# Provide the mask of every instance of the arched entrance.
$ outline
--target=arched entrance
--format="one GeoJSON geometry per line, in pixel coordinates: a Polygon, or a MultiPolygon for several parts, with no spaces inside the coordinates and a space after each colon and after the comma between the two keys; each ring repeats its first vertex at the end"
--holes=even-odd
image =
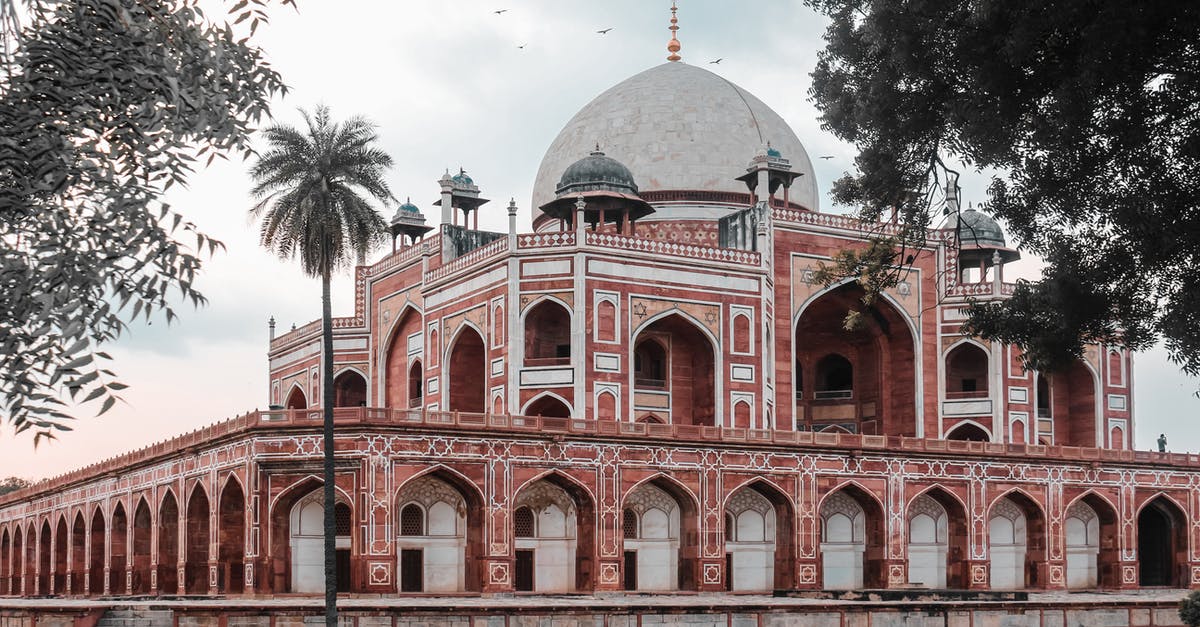
{"type": "Polygon", "coordinates": [[[297,385],[292,387],[286,401],[285,405],[286,409],[293,410],[306,409],[308,406],[308,401],[301,386],[297,385]]]}
{"type": "Polygon", "coordinates": [[[208,590],[208,572],[210,529],[210,502],[203,488],[198,483],[193,490],[189,499],[186,511],[184,589],[187,594],[205,594],[208,590]]]}
{"type": "Polygon", "coordinates": [[[10,589],[12,595],[19,595],[23,593],[23,587],[24,567],[25,561],[23,557],[24,546],[21,526],[16,526],[13,533],[12,558],[12,575],[10,589]]]}
{"type": "Polygon", "coordinates": [[[806,430],[819,431],[830,425],[837,425],[851,432],[870,434],[915,435],[916,412],[914,339],[905,315],[882,297],[869,307],[862,305],[863,290],[854,283],[845,283],[821,295],[806,306],[795,323],[795,348],[794,371],[797,377],[811,377],[793,382],[796,395],[796,424],[806,430]],[[848,310],[857,312],[858,328],[849,332],[845,325],[848,310]]]}
{"type": "Polygon", "coordinates": [[[553,474],[524,486],[513,500],[513,536],[515,540],[515,581],[517,591],[562,592],[591,589],[594,539],[594,505],[584,489],[561,475],[553,474]]]}
{"type": "Polygon", "coordinates": [[[125,594],[126,590],[127,544],[128,523],[123,503],[117,503],[113,511],[110,535],[110,576],[109,591],[113,594],[125,594]]]}
{"type": "Polygon", "coordinates": [[[672,424],[716,426],[716,394],[715,349],[713,343],[697,324],[680,314],[673,313],[660,318],[641,328],[633,342],[635,418],[639,418],[646,413],[668,413],[672,424]]]}
{"type": "Polygon", "coordinates": [[[769,484],[760,481],[738,489],[728,500],[725,508],[726,524],[725,539],[726,561],[726,589],[732,591],[766,591],[791,587],[791,565],[793,531],[791,507],[785,496],[769,484]]]}
{"type": "Polygon", "coordinates": [[[1013,492],[994,501],[989,513],[988,532],[990,559],[989,579],[991,589],[1019,589],[1040,587],[1043,583],[1038,580],[1039,571],[1045,556],[1045,534],[1044,520],[1040,510],[1030,498],[1019,492],[1013,492]]]}
{"type": "Polygon", "coordinates": [[[68,526],[64,515],[60,515],[55,529],[54,544],[54,550],[53,593],[62,594],[66,589],[66,585],[68,558],[68,526]]]}
{"type": "Polygon", "coordinates": [[[558,301],[547,298],[533,305],[524,315],[525,353],[525,367],[570,365],[571,361],[571,312],[558,301]]]}
{"type": "Polygon", "coordinates": [[[97,507],[94,512],[91,521],[90,537],[91,541],[89,561],[89,588],[88,592],[92,595],[99,595],[104,592],[105,582],[104,578],[106,529],[104,513],[101,508],[97,507]]]}
{"type": "Polygon", "coordinates": [[[447,409],[453,411],[483,414],[486,410],[487,362],[487,354],[483,338],[473,327],[464,325],[460,330],[449,353],[447,365],[446,385],[447,409]]]}
{"type": "Polygon", "coordinates": [[[1099,579],[1100,520],[1095,510],[1083,501],[1077,501],[1066,509],[1063,526],[1066,555],[1066,581],[1068,589],[1091,589],[1097,587],[1099,579]]]}
{"type": "Polygon", "coordinates": [[[1187,532],[1186,517],[1176,504],[1161,494],[1142,507],[1137,517],[1139,580],[1139,585],[1143,587],[1163,586],[1180,587],[1185,583],[1181,565],[1186,562],[1187,546],[1187,532]]]}
{"type": "Polygon", "coordinates": [[[83,514],[80,510],[76,515],[72,525],[71,538],[71,557],[70,562],[71,580],[70,591],[76,595],[84,595],[88,593],[85,585],[86,561],[86,524],[83,514]]]}
{"type": "Polygon", "coordinates": [[[950,440],[964,441],[985,442],[991,441],[990,435],[983,428],[976,424],[971,422],[962,422],[946,433],[945,439],[950,440]]]}
{"type": "Polygon", "coordinates": [[[697,538],[698,510],[693,499],[679,486],[661,477],[639,485],[626,496],[623,503],[624,539],[624,566],[626,589],[646,591],[666,591],[695,588],[696,561],[698,556],[697,538]]]}
{"type": "Polygon", "coordinates": [[[950,350],[945,357],[945,378],[946,400],[954,400],[986,399],[989,395],[989,355],[983,348],[969,341],[964,341],[950,350]]]}
{"type": "MultiPolygon", "coordinates": [[[[300,593],[319,594],[325,591],[323,523],[324,518],[323,489],[319,486],[297,500],[287,513],[287,523],[275,529],[288,544],[283,553],[291,556],[287,571],[290,575],[287,587],[288,591],[300,593]]],[[[335,505],[335,522],[336,578],[339,592],[347,592],[353,589],[352,576],[350,569],[352,545],[352,509],[339,492],[335,505]]]]}
{"type": "Polygon", "coordinates": [[[479,589],[478,559],[481,554],[482,540],[482,500],[474,488],[464,486],[464,481],[451,473],[436,471],[409,481],[397,492],[397,510],[399,514],[397,546],[400,592],[451,593],[479,589]]]}
{"type": "Polygon", "coordinates": [[[141,498],[135,507],[134,517],[131,576],[131,594],[146,594],[150,592],[151,577],[152,517],[146,500],[141,498]]]}
{"type": "Polygon", "coordinates": [[[536,399],[526,406],[523,414],[529,416],[537,416],[561,418],[570,418],[570,408],[560,399],[550,394],[544,394],[536,399]]]}
{"type": "Polygon", "coordinates": [[[962,562],[966,553],[968,532],[965,511],[959,502],[939,487],[917,496],[910,504],[907,512],[908,546],[908,585],[930,588],[966,588],[966,573],[962,562]]]}
{"type": "Polygon", "coordinates": [[[424,395],[423,391],[424,373],[420,359],[414,359],[409,371],[407,393],[408,394],[407,407],[414,409],[418,409],[422,407],[424,395]]]}
{"type": "MultiPolygon", "coordinates": [[[[414,366],[419,362],[424,350],[423,322],[421,314],[411,308],[405,308],[400,320],[393,329],[386,354],[386,369],[385,400],[386,406],[397,409],[414,407],[410,400],[421,397],[420,383],[424,373],[417,372],[415,382],[418,388],[414,390],[413,378],[414,366]]],[[[436,353],[438,348],[435,340],[430,343],[430,350],[436,353]]]]}
{"type": "Polygon", "coordinates": [[[338,374],[334,381],[334,407],[354,407],[367,406],[367,383],[363,375],[354,370],[347,369],[338,374]]]}
{"type": "Polygon", "coordinates": [[[180,521],[178,504],[173,492],[168,490],[163,497],[160,507],[158,530],[158,587],[160,592],[164,594],[178,594],[179,532],[180,521]]]}
{"type": "Polygon", "coordinates": [[[225,593],[241,593],[245,591],[245,574],[244,570],[246,513],[244,494],[240,484],[235,480],[229,479],[220,495],[217,520],[218,528],[218,591],[225,593]]]}
{"type": "Polygon", "coordinates": [[[48,519],[44,519],[38,537],[38,594],[51,594],[51,572],[52,560],[51,556],[52,546],[52,529],[48,519]]]}
{"type": "Polygon", "coordinates": [[[826,497],[820,506],[822,582],[825,589],[854,589],[883,587],[882,546],[884,535],[882,525],[882,509],[876,500],[861,488],[855,485],[847,485],[826,497]]]}
{"type": "Polygon", "coordinates": [[[11,558],[12,548],[12,544],[9,533],[8,528],[6,527],[0,531],[0,595],[4,595],[11,594],[11,574],[12,562],[11,558]]]}

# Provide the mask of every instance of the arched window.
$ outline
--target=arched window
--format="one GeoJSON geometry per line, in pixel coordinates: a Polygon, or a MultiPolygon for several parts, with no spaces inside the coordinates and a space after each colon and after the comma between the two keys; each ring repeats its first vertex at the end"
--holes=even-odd
{"type": "Polygon", "coordinates": [[[596,306],[596,339],[600,341],[616,341],[616,310],[615,306],[611,301],[603,300],[596,306]]]}
{"type": "Polygon", "coordinates": [[[736,542],[736,526],[733,515],[726,511],[724,519],[724,530],[725,540],[728,542],[736,542]]]}
{"type": "Polygon", "coordinates": [[[525,362],[527,366],[569,365],[571,356],[571,313],[557,301],[545,300],[535,305],[526,315],[524,320],[525,344],[525,362]]]}
{"type": "Polygon", "coordinates": [[[962,343],[951,350],[946,356],[946,394],[948,399],[986,398],[988,393],[989,356],[983,349],[973,343],[962,343]]]}
{"type": "Polygon", "coordinates": [[[623,512],[623,537],[626,539],[635,539],[639,537],[638,528],[638,521],[636,513],[630,509],[625,509],[623,512]]]}
{"type": "Polygon", "coordinates": [[[816,384],[815,399],[847,399],[853,397],[854,379],[853,367],[850,361],[841,355],[832,353],[821,358],[818,362],[816,368],[816,384]]]}
{"type": "Polygon", "coordinates": [[[749,316],[743,315],[735,315],[733,319],[733,351],[739,353],[747,353],[751,352],[751,343],[750,320],[749,316]]]}
{"type": "Polygon", "coordinates": [[[402,536],[421,536],[425,535],[424,526],[424,514],[420,507],[416,504],[410,503],[403,507],[401,511],[401,519],[400,530],[402,536]]]}
{"type": "Polygon", "coordinates": [[[305,395],[300,386],[293,386],[287,400],[285,405],[287,409],[304,409],[308,407],[308,403],[305,395]]]}
{"type": "Polygon", "coordinates": [[[534,517],[531,509],[527,507],[519,507],[514,514],[514,533],[516,538],[532,538],[536,535],[535,530],[534,517]]]}
{"type": "Polygon", "coordinates": [[[946,434],[946,440],[986,442],[990,441],[990,435],[980,427],[972,423],[962,423],[946,434]]]}
{"type": "Polygon", "coordinates": [[[335,504],[334,512],[335,516],[335,528],[337,536],[352,536],[352,515],[350,507],[346,503],[339,502],[335,504]]]}
{"type": "Polygon", "coordinates": [[[1124,386],[1124,362],[1120,353],[1115,350],[1110,350],[1108,354],[1108,364],[1109,384],[1115,386],[1124,386]]]}
{"type": "Polygon", "coordinates": [[[366,405],[367,387],[365,378],[357,372],[352,370],[346,370],[337,375],[334,382],[335,393],[334,407],[358,407],[366,405]]]}
{"type": "Polygon", "coordinates": [[[642,388],[656,388],[663,389],[667,387],[666,376],[666,352],[662,344],[654,339],[645,339],[637,344],[634,355],[635,385],[642,388]]]}
{"type": "Polygon", "coordinates": [[[409,395],[409,401],[408,406],[411,408],[420,408],[423,401],[423,368],[420,360],[414,360],[410,368],[408,389],[409,395]]]}
{"type": "Polygon", "coordinates": [[[504,340],[504,309],[498,306],[493,309],[493,346],[499,346],[503,344],[504,340]]]}

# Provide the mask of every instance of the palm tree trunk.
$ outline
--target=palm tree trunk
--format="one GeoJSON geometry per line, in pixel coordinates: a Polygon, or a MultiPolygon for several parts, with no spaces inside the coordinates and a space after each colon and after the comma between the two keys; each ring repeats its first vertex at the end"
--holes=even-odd
{"type": "Polygon", "coordinates": [[[335,497],[334,439],[333,402],[333,349],[330,286],[330,274],[328,270],[322,273],[322,384],[321,402],[323,417],[323,496],[324,514],[323,518],[326,627],[337,627],[338,617],[336,604],[337,594],[335,497]]]}

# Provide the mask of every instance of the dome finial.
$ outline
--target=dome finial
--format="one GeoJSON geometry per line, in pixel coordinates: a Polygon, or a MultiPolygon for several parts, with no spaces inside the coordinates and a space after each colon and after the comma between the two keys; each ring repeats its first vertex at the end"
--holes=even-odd
{"type": "Polygon", "coordinates": [[[671,23],[669,30],[672,32],[671,39],[666,47],[671,54],[667,57],[668,61],[677,62],[681,60],[681,56],[678,53],[681,48],[681,44],[676,37],[676,33],[678,30],[676,13],[677,9],[676,2],[673,0],[671,10],[672,16],[670,21],[671,23]]]}

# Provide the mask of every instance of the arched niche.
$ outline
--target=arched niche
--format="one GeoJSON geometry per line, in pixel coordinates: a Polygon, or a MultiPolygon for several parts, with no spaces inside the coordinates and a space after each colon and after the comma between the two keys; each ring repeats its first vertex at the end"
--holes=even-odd
{"type": "Polygon", "coordinates": [[[658,397],[657,403],[669,406],[670,422],[674,424],[688,424],[700,426],[716,426],[717,414],[716,386],[717,382],[715,344],[699,325],[681,313],[671,313],[653,320],[639,329],[633,343],[635,401],[640,396],[650,395],[658,397]]]}
{"type": "Polygon", "coordinates": [[[367,382],[364,376],[356,370],[350,369],[345,369],[334,378],[334,407],[358,407],[367,405],[367,382]]]}

